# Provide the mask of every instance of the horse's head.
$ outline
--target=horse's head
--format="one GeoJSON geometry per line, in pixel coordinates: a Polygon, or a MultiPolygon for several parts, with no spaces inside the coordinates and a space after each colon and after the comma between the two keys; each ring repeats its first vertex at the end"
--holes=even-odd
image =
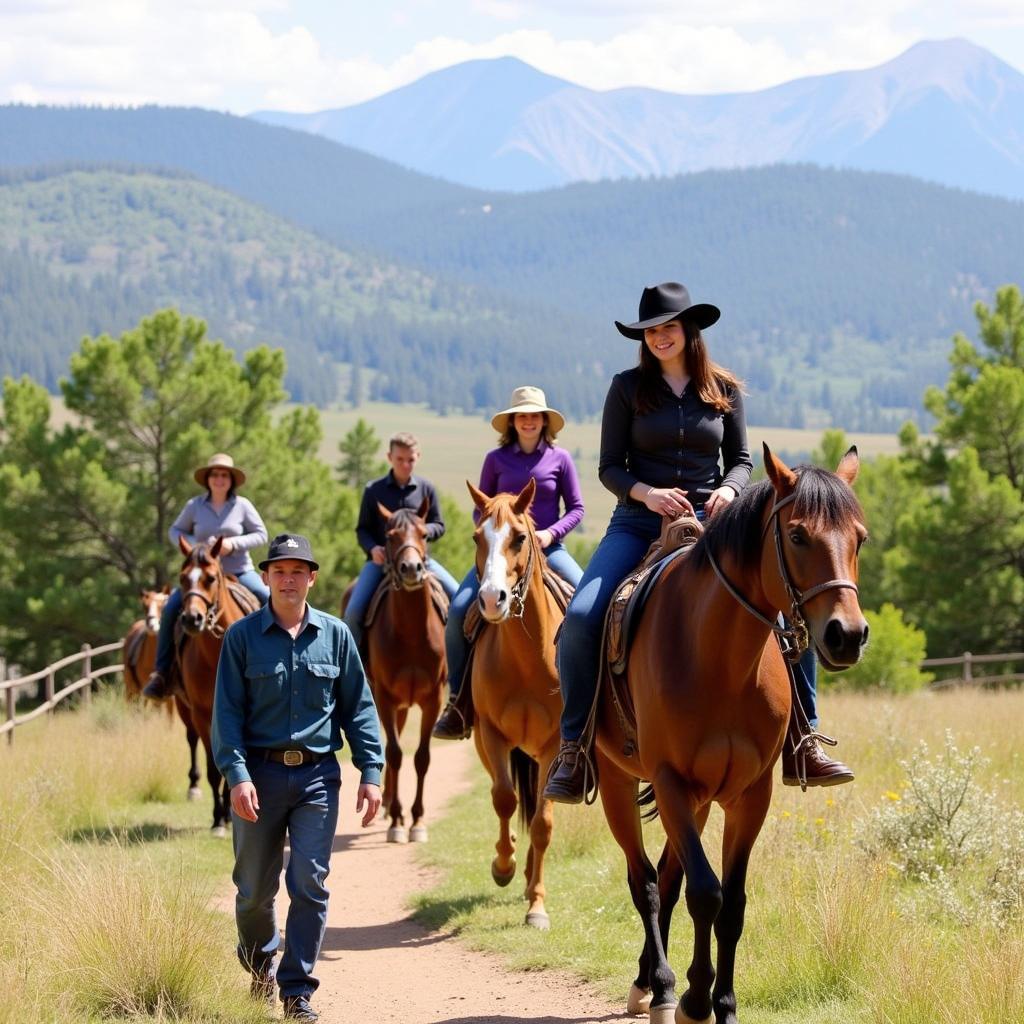
{"type": "Polygon", "coordinates": [[[386,558],[396,585],[407,590],[421,589],[426,579],[427,545],[426,538],[427,534],[426,517],[429,507],[428,499],[424,498],[417,512],[407,509],[391,511],[378,502],[378,511],[386,522],[386,558]]]}
{"type": "Polygon", "coordinates": [[[764,464],[774,492],[774,501],[768,506],[762,561],[762,577],[768,594],[779,609],[795,610],[806,623],[811,639],[823,664],[829,671],[849,667],[858,661],[868,637],[868,626],[859,604],[857,587],[859,550],[867,535],[861,508],[851,488],[860,467],[856,448],[852,446],[840,462],[835,473],[809,466],[794,472],[764,446],[764,464]]]}
{"type": "Polygon", "coordinates": [[[223,538],[219,537],[210,545],[200,543],[193,547],[184,537],[179,537],[179,546],[185,557],[180,576],[182,599],[181,622],[186,633],[196,635],[216,619],[223,578],[219,560],[223,538]]]}
{"type": "Polygon", "coordinates": [[[169,595],[166,584],[161,590],[140,589],[140,600],[144,610],[144,619],[147,633],[154,635],[158,634],[161,615],[169,595]]]}
{"type": "Polygon", "coordinates": [[[467,485],[481,517],[474,535],[476,546],[476,567],[481,583],[478,600],[483,618],[492,623],[502,622],[511,615],[521,616],[527,588],[534,563],[541,557],[533,525],[528,513],[537,487],[532,477],[518,495],[502,493],[490,498],[467,481],[467,485]]]}

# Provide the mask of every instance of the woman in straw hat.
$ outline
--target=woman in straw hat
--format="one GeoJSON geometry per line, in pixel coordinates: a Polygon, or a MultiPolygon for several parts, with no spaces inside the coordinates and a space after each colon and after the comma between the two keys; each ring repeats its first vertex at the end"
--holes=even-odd
{"type": "MultiPolygon", "coordinates": [[[[219,537],[224,538],[219,558],[224,571],[235,576],[263,605],[269,599],[269,590],[254,567],[248,551],[267,542],[267,530],[261,517],[251,502],[235,492],[246,480],[245,474],[227,453],[216,453],[208,462],[194,471],[194,479],[206,492],[189,500],[169,530],[170,541],[176,548],[182,536],[192,544],[211,543],[219,537]]],[[[157,700],[168,696],[167,679],[173,660],[173,629],[182,605],[181,589],[175,588],[165,605],[161,619],[155,668],[142,693],[157,700]]]]}
{"type": "MultiPolygon", "coordinates": [[[[523,386],[513,390],[509,407],[496,414],[490,423],[500,435],[498,447],[487,453],[481,471],[479,488],[486,494],[518,493],[532,477],[536,483],[536,493],[530,511],[541,547],[552,570],[575,587],[583,572],[563,545],[563,540],[582,520],[584,509],[575,466],[567,450],[555,444],[555,438],[565,425],[564,416],[548,405],[543,390],[532,386],[523,386]]],[[[475,565],[464,579],[451,603],[446,631],[446,645],[450,698],[434,729],[434,736],[443,739],[461,739],[469,736],[471,726],[455,706],[469,654],[463,630],[466,613],[478,594],[479,584],[475,565]]],[[[474,510],[474,519],[479,520],[479,513],[474,510]]]]}

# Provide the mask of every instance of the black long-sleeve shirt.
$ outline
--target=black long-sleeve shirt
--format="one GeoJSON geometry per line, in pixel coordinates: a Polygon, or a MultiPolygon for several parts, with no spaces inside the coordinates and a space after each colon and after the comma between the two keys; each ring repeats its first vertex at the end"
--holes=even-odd
{"type": "Polygon", "coordinates": [[[368,556],[373,546],[385,546],[386,536],[386,525],[377,507],[378,502],[390,511],[407,508],[417,512],[424,498],[428,498],[429,506],[426,517],[427,525],[427,541],[435,541],[444,535],[445,527],[436,493],[431,483],[414,475],[405,486],[399,486],[391,470],[384,476],[370,482],[364,488],[356,530],[358,543],[368,556]]]}
{"type": "Polygon", "coordinates": [[[747,485],[752,470],[741,393],[736,389],[727,389],[732,410],[722,413],[700,399],[691,380],[678,398],[663,380],[664,395],[659,407],[641,415],[637,410],[637,393],[640,377],[639,367],[614,375],[604,406],[598,474],[603,485],[618,496],[620,503],[636,503],[628,494],[637,481],[656,487],[677,487],[687,492],[693,506],[700,508],[711,491],[726,483],[738,493],[747,485]]]}

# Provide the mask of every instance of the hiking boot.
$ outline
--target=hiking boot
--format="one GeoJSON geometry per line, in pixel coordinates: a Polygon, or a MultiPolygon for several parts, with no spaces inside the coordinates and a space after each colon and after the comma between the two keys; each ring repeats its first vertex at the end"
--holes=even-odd
{"type": "Polygon", "coordinates": [[[250,986],[250,997],[257,1001],[272,1004],[276,994],[276,979],[273,971],[261,971],[252,974],[250,986]]]}
{"type": "Polygon", "coordinates": [[[562,740],[559,751],[552,764],[543,794],[544,798],[557,802],[571,804],[583,803],[588,781],[588,762],[585,750],[579,742],[562,740]]]}
{"type": "Polygon", "coordinates": [[[163,700],[171,696],[171,693],[166,680],[164,674],[158,671],[153,671],[149,677],[146,685],[142,691],[142,696],[154,700],[163,700]]]}
{"type": "MultiPolygon", "coordinates": [[[[807,786],[831,786],[854,781],[854,773],[843,763],[829,758],[816,740],[812,740],[804,745],[804,754],[807,786]]],[[[788,786],[800,786],[797,763],[798,759],[788,740],[784,746],[782,759],[783,769],[783,783],[788,786]]]]}
{"type": "Polygon", "coordinates": [[[432,731],[432,736],[437,739],[446,740],[462,740],[468,738],[471,734],[471,726],[467,724],[461,712],[453,701],[449,701],[442,711],[432,731]]]}
{"type": "Polygon", "coordinates": [[[319,1016],[312,1008],[306,996],[287,996],[283,998],[284,1018],[294,1020],[309,1022],[316,1022],[319,1016]]]}

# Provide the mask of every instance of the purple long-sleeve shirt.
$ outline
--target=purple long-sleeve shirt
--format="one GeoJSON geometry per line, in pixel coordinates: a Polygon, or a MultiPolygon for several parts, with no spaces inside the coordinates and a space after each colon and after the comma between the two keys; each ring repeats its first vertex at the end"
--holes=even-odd
{"type": "MultiPolygon", "coordinates": [[[[536,495],[530,510],[536,528],[550,530],[554,542],[559,542],[580,523],[585,512],[575,466],[567,449],[547,444],[543,439],[532,453],[523,452],[517,443],[494,449],[487,453],[481,470],[480,489],[486,494],[492,496],[501,492],[519,493],[532,476],[537,483],[536,495]],[[561,514],[561,504],[565,509],[565,515],[561,514]]],[[[474,518],[478,520],[479,516],[475,511],[474,518]]]]}

